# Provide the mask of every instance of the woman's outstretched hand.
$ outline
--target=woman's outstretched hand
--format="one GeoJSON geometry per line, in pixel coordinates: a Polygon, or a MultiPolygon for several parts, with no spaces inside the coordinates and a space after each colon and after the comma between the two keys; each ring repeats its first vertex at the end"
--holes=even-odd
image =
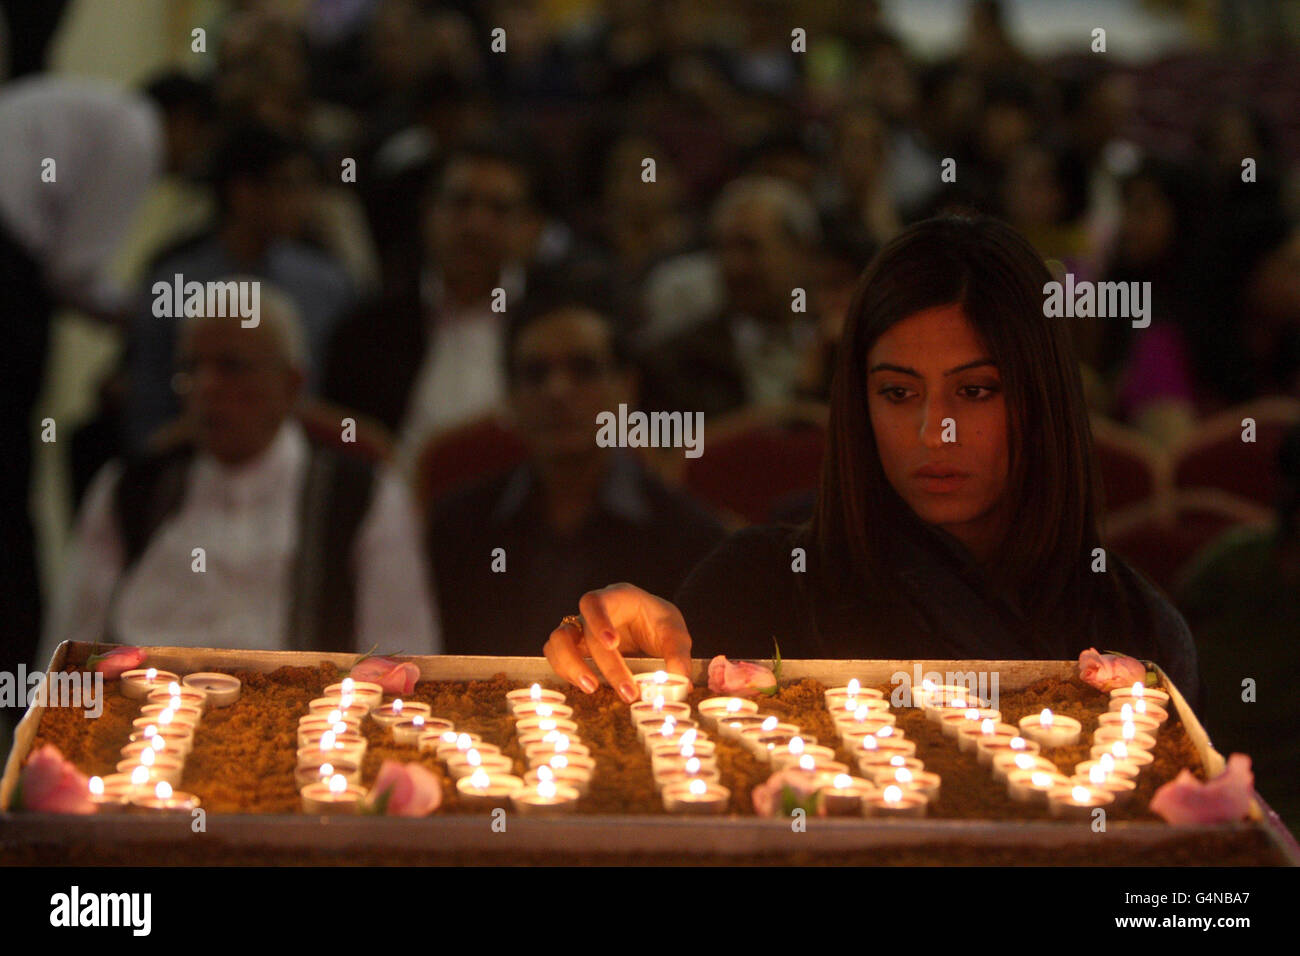
{"type": "Polygon", "coordinates": [[[574,626],[563,625],[552,632],[544,648],[545,655],[556,673],[587,693],[593,693],[600,682],[583,658],[590,657],[608,681],[626,702],[632,703],[638,696],[636,685],[622,656],[622,652],[639,652],[664,659],[667,671],[689,676],[691,640],[681,613],[674,604],[627,583],[618,583],[583,595],[578,604],[584,623],[581,635],[574,626]]]}

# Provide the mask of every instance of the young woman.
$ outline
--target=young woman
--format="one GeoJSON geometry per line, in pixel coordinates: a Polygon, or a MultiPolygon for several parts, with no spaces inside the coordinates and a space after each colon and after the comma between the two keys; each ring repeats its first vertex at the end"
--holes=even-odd
{"type": "Polygon", "coordinates": [[[1069,659],[1091,645],[1158,661],[1191,700],[1199,689],[1194,644],[1180,614],[1141,577],[1099,544],[1097,492],[1088,419],[1068,321],[1044,317],[1044,286],[1053,279],[1021,235],[995,219],[946,217],[920,222],[892,240],[866,269],[848,313],[832,390],[828,441],[815,516],[803,528],[756,527],[734,534],[694,570],[672,603],[623,583],[582,596],[579,617],[566,618],[551,635],[544,652],[559,675],[591,693],[598,686],[588,656],[627,700],[636,696],[622,652],[643,652],[667,658],[669,668],[685,674],[693,643],[704,655],[770,658],[774,638],[787,658],[986,659],[1069,659]]]}

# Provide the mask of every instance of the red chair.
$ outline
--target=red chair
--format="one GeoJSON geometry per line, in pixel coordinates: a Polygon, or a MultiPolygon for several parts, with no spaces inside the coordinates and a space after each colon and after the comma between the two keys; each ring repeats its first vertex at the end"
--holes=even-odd
{"type": "Polygon", "coordinates": [[[812,403],[794,403],[777,406],[745,409],[722,418],[706,427],[703,455],[685,462],[683,485],[686,491],[736,523],[757,523],[766,520],[774,505],[792,494],[817,487],[826,439],[827,408],[812,403]]]}
{"type": "Polygon", "coordinates": [[[1094,456],[1100,475],[1104,508],[1109,512],[1117,512],[1141,502],[1163,497],[1167,493],[1169,485],[1168,457],[1158,446],[1141,433],[1100,417],[1094,417],[1091,422],[1094,442],[1094,456]]]}
{"type": "Polygon", "coordinates": [[[428,439],[417,459],[414,484],[417,503],[424,510],[449,492],[520,464],[528,457],[528,451],[521,438],[507,423],[495,416],[489,416],[439,432],[428,439]]]}
{"type": "Polygon", "coordinates": [[[1228,529],[1243,524],[1261,527],[1269,527],[1273,516],[1271,511],[1256,504],[1215,489],[1176,492],[1168,506],[1158,501],[1140,503],[1114,515],[1107,523],[1103,537],[1106,548],[1112,550],[1166,591],[1171,591],[1190,561],[1207,545],[1228,529]]]}
{"type": "Polygon", "coordinates": [[[1300,421],[1300,400],[1278,397],[1259,400],[1224,411],[1212,417],[1172,451],[1172,483],[1176,489],[1212,488],[1221,490],[1270,508],[1276,505],[1281,483],[1277,462],[1279,450],[1286,432],[1300,421]],[[1250,417],[1256,422],[1254,442],[1242,442],[1242,420],[1250,417]]]}

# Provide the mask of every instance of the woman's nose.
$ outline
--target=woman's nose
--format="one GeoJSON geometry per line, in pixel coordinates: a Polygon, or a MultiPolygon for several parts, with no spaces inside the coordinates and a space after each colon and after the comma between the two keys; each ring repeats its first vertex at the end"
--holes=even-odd
{"type": "Polygon", "coordinates": [[[928,448],[937,449],[956,440],[956,425],[950,404],[936,396],[927,399],[924,404],[920,433],[921,442],[928,448]]]}

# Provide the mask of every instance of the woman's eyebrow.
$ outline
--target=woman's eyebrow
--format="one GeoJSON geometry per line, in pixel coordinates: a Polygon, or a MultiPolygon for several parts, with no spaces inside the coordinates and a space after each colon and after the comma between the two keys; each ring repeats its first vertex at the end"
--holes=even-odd
{"type": "MultiPolygon", "coordinates": [[[[919,378],[923,377],[915,369],[888,363],[879,363],[869,369],[869,374],[881,371],[891,371],[919,378]]],[[[997,362],[990,358],[980,358],[945,371],[943,375],[948,376],[977,367],[990,366],[997,367],[997,362]]]]}

